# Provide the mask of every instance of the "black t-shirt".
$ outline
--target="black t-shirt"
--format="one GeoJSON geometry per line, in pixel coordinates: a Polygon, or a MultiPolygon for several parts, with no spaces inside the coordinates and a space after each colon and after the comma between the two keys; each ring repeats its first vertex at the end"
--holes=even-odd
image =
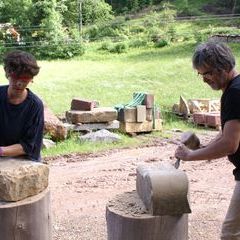
{"type": "MultiPolygon", "coordinates": [[[[227,88],[224,92],[221,98],[221,121],[222,129],[223,129],[226,122],[232,120],[236,120],[237,118],[240,122],[240,75],[238,75],[231,81],[227,88]]],[[[240,180],[240,146],[239,144],[238,150],[233,154],[228,156],[229,160],[233,163],[236,168],[233,171],[234,177],[235,175],[235,180],[240,180]]]]}
{"type": "Polygon", "coordinates": [[[28,94],[26,99],[21,103],[17,105],[12,104],[8,102],[7,93],[8,86],[1,86],[0,89],[0,146],[7,146],[15,144],[21,144],[23,148],[26,153],[26,158],[36,161],[41,161],[40,152],[42,144],[43,135],[44,117],[44,110],[42,101],[33,93],[28,89],[28,94]]]}

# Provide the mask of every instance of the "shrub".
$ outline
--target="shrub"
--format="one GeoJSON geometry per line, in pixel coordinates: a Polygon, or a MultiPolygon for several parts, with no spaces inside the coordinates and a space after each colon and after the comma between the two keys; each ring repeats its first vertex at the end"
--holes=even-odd
{"type": "Polygon", "coordinates": [[[129,47],[136,48],[144,47],[147,46],[148,43],[147,40],[137,39],[132,41],[131,41],[129,45],[129,47]]]}
{"type": "Polygon", "coordinates": [[[36,58],[41,59],[68,59],[74,56],[81,55],[82,55],[85,53],[85,49],[82,44],[79,43],[81,42],[71,42],[67,43],[55,42],[57,43],[44,44],[46,45],[42,44],[41,46],[36,46],[36,47],[32,49],[32,53],[34,54],[36,58]]]}
{"type": "Polygon", "coordinates": [[[158,48],[161,48],[169,44],[167,40],[163,39],[159,40],[158,42],[156,42],[154,46],[158,48]]]}
{"type": "Polygon", "coordinates": [[[133,33],[141,33],[145,32],[145,27],[143,26],[133,26],[130,28],[130,32],[133,33]]]}
{"type": "Polygon", "coordinates": [[[106,41],[105,43],[104,41],[99,49],[100,50],[110,51],[112,47],[112,43],[110,41],[106,41]]]}
{"type": "Polygon", "coordinates": [[[109,51],[113,53],[119,53],[117,54],[123,53],[127,51],[128,47],[127,43],[123,42],[119,42],[121,43],[117,43],[115,46],[114,44],[113,48],[109,51]]]}

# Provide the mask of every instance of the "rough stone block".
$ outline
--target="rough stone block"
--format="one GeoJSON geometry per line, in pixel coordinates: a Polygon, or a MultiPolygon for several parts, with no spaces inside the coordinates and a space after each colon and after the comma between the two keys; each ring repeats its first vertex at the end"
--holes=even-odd
{"type": "Polygon", "coordinates": [[[206,120],[205,113],[201,112],[195,112],[197,113],[193,113],[192,117],[193,115],[193,122],[196,124],[200,124],[198,125],[205,124],[206,124],[206,120]]]}
{"type": "Polygon", "coordinates": [[[146,106],[144,105],[139,105],[136,107],[137,111],[137,122],[142,122],[146,121],[146,106]]]}
{"type": "Polygon", "coordinates": [[[139,166],[137,169],[137,175],[136,186],[137,192],[139,196],[142,200],[145,205],[146,209],[148,209],[152,215],[178,215],[191,212],[188,199],[188,181],[187,176],[182,170],[176,169],[170,164],[168,163],[158,166],[154,165],[150,166],[139,166]]]}
{"type": "Polygon", "coordinates": [[[147,121],[140,123],[134,122],[136,123],[126,122],[120,122],[120,130],[127,133],[132,133],[147,132],[151,132],[153,129],[153,122],[147,121]]]}
{"type": "Polygon", "coordinates": [[[78,123],[92,123],[105,122],[109,122],[113,121],[117,119],[117,112],[114,108],[108,107],[102,107],[98,108],[94,108],[92,111],[81,111],[71,110],[66,112],[66,118],[69,123],[77,124],[78,123]]]}
{"type": "Polygon", "coordinates": [[[155,107],[154,106],[154,95],[152,94],[146,94],[145,96],[144,103],[142,104],[146,105],[146,107],[147,109],[155,107]]]}
{"type": "Polygon", "coordinates": [[[146,110],[146,120],[148,121],[152,121],[153,119],[153,111],[152,113],[153,109],[151,108],[147,109],[146,110]]]}
{"type": "Polygon", "coordinates": [[[99,106],[99,103],[97,101],[87,100],[77,98],[73,98],[75,99],[72,99],[71,104],[71,110],[88,111],[92,111],[93,109],[94,108],[99,106]]]}
{"type": "Polygon", "coordinates": [[[49,134],[54,141],[63,140],[67,137],[67,129],[64,125],[54,114],[45,104],[44,107],[44,132],[45,134],[49,134]]]}
{"type": "Polygon", "coordinates": [[[127,108],[121,109],[118,113],[118,120],[121,122],[137,122],[137,110],[134,106],[133,108],[127,108]]]}
{"type": "Polygon", "coordinates": [[[206,124],[209,126],[213,127],[217,127],[221,125],[220,117],[220,113],[218,112],[213,112],[211,113],[207,113],[205,114],[206,124]]]}
{"type": "Polygon", "coordinates": [[[163,126],[162,128],[162,121],[163,123],[162,119],[155,119],[153,122],[153,131],[162,131],[163,126]]]}
{"type": "Polygon", "coordinates": [[[48,183],[49,169],[47,165],[37,162],[29,161],[22,159],[5,158],[1,158],[0,163],[0,201],[18,201],[26,198],[30,196],[36,195],[48,187],[48,183]]]}
{"type": "Polygon", "coordinates": [[[157,119],[161,119],[161,112],[159,107],[155,107],[154,110],[154,118],[157,119]]]}
{"type": "Polygon", "coordinates": [[[118,129],[120,124],[118,120],[114,120],[114,121],[103,123],[83,123],[85,124],[80,123],[75,125],[76,124],[71,124],[67,123],[65,124],[68,129],[72,131],[90,131],[94,130],[109,129],[118,129]]]}

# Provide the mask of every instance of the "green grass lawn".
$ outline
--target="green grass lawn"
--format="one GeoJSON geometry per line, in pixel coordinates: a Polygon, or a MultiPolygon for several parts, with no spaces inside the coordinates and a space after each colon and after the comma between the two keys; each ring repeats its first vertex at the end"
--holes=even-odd
{"type": "MultiPolygon", "coordinates": [[[[120,103],[128,103],[132,98],[133,92],[142,91],[152,93],[155,95],[156,102],[163,112],[170,111],[173,104],[178,102],[181,94],[187,99],[192,98],[219,98],[220,92],[213,91],[198,78],[191,65],[191,57],[196,44],[193,43],[179,43],[159,49],[154,48],[142,49],[135,49],[123,54],[112,54],[101,51],[97,51],[93,48],[89,49],[84,56],[72,60],[46,61],[39,62],[41,69],[40,74],[34,79],[34,83],[30,87],[35,93],[39,95],[48,106],[58,115],[64,115],[65,111],[70,109],[71,98],[75,97],[98,100],[101,106],[113,106],[120,103]]],[[[68,140],[59,144],[55,149],[43,151],[45,156],[74,152],[93,151],[104,148],[111,148],[116,146],[115,144],[108,146],[104,145],[80,144],[74,136],[68,140]]],[[[187,125],[182,121],[168,114],[164,114],[164,129],[179,128],[185,129],[192,126],[187,125]]],[[[123,142],[117,145],[118,147],[125,146],[132,144],[138,144],[137,140],[129,138],[123,135],[123,142]]],[[[239,45],[236,44],[232,46],[239,64],[240,56],[239,45]]],[[[5,84],[3,69],[1,68],[0,78],[2,79],[1,84],[5,84]]]]}

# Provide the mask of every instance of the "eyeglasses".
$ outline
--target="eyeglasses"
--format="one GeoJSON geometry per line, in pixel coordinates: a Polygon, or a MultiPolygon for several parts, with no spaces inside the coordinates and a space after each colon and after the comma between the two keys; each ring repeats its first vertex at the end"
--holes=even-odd
{"type": "Polygon", "coordinates": [[[200,76],[204,78],[209,78],[210,77],[211,78],[213,74],[213,69],[212,71],[208,71],[203,73],[198,73],[200,72],[197,73],[199,77],[200,76]]]}

